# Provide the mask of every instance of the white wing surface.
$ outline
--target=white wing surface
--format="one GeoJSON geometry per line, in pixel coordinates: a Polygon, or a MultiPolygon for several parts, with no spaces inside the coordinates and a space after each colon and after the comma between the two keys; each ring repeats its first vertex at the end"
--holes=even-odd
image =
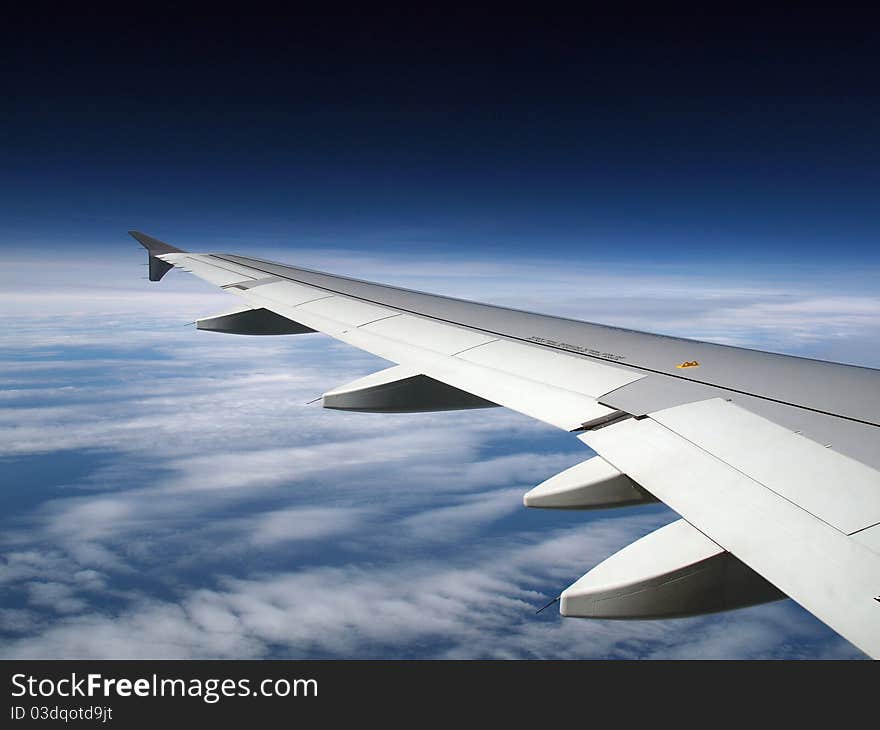
{"type": "Polygon", "coordinates": [[[549,479],[524,496],[526,506],[562,509],[597,509],[662,500],[683,519],[639,540],[595,568],[561,594],[561,613],[574,617],[649,618],[692,615],[791,597],[873,658],[880,657],[880,371],[626,330],[437,296],[235,255],[187,253],[138,232],[131,233],[149,252],[150,278],[157,281],[174,265],[241,297],[244,308],[197,322],[200,329],[251,335],[321,332],[398,364],[325,394],[324,407],[371,412],[429,411],[504,406],[576,434],[599,455],[549,479]]]}

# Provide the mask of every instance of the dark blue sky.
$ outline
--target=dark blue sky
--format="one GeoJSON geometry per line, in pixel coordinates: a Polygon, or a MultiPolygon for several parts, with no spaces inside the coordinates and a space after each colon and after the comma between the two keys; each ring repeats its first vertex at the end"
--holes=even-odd
{"type": "Polygon", "coordinates": [[[371,249],[486,250],[487,254],[550,251],[568,256],[655,260],[877,263],[879,223],[876,207],[880,177],[878,57],[870,20],[863,12],[809,10],[745,16],[631,15],[500,17],[487,12],[459,11],[443,16],[412,11],[289,17],[65,17],[10,19],[0,46],[5,107],[0,154],[0,243],[5,247],[123,245],[125,229],[140,228],[183,245],[321,245],[371,249]]]}

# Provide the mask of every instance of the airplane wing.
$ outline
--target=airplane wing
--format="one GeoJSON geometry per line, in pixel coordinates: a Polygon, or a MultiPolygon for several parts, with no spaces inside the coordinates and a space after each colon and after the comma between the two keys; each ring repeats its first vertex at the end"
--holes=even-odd
{"type": "Polygon", "coordinates": [[[188,253],[138,232],[130,234],[148,250],[151,280],[159,280],[172,267],[179,267],[241,298],[243,308],[197,321],[200,329],[252,335],[324,333],[398,364],[324,394],[323,407],[368,412],[414,412],[504,406],[575,434],[598,454],[542,483],[523,496],[527,507],[557,509],[597,509],[661,500],[682,518],[633,543],[588,572],[561,594],[560,612],[568,617],[655,618],[701,614],[790,597],[873,658],[880,658],[880,370],[845,365],[657,335],[417,292],[236,255],[188,253]]]}

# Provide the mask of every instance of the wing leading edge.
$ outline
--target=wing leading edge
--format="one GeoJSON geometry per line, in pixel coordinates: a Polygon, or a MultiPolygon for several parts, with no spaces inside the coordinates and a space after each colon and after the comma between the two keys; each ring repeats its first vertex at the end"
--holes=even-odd
{"type": "Polygon", "coordinates": [[[786,593],[872,657],[880,653],[880,371],[644,333],[453,299],[235,255],[189,253],[138,232],[130,232],[147,250],[157,281],[171,267],[182,268],[240,297],[248,308],[216,319],[237,334],[281,334],[320,331],[399,365],[326,394],[324,406],[380,412],[435,410],[502,405],[574,433],[600,455],[532,490],[528,506],[587,510],[661,499],[684,518],[681,526],[635,544],[595,568],[563,594],[563,615],[632,618],[697,614],[770,600],[786,593]],[[654,554],[650,569],[639,555],[654,554]]]}

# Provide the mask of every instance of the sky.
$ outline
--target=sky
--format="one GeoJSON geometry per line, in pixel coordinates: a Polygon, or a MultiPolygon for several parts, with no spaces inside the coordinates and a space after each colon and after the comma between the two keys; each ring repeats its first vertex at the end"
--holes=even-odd
{"type": "Polygon", "coordinates": [[[504,410],[394,416],[325,412],[311,399],[389,364],[318,335],[255,339],[195,331],[187,322],[236,307],[237,301],[178,271],[157,284],[146,282],[145,255],[124,231],[137,228],[185,249],[235,252],[461,297],[634,328],[880,367],[877,54],[866,22],[853,11],[776,11],[755,16],[627,15],[497,17],[488,12],[452,10],[442,17],[376,10],[333,16],[10,17],[0,49],[5,114],[0,119],[0,305],[5,325],[0,335],[0,657],[445,658],[856,658],[861,653],[790,601],[709,617],[653,622],[577,621],[534,611],[608,555],[676,517],[661,505],[585,514],[524,509],[522,492],[591,454],[574,437],[504,410]]]}

